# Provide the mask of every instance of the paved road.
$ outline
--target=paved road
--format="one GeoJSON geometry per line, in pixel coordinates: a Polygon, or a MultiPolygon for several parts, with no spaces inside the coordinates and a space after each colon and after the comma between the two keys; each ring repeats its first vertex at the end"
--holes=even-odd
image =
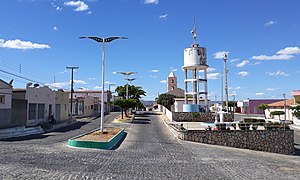
{"type": "MultiPolygon", "coordinates": [[[[299,179],[300,175],[300,156],[290,156],[225,147],[208,145],[190,142],[176,140],[169,130],[163,123],[159,116],[154,114],[147,114],[143,117],[139,117],[131,124],[113,124],[116,126],[124,127],[127,133],[127,135],[123,143],[115,150],[102,150],[80,149],[70,148],[66,146],[67,139],[71,137],[92,129],[99,124],[99,120],[89,121],[91,120],[82,121],[81,124],[74,125],[63,131],[58,131],[41,135],[36,139],[29,138],[17,139],[10,141],[0,141],[0,179],[240,179],[299,179]]],[[[106,117],[107,122],[117,115],[115,114],[106,117]]]]}

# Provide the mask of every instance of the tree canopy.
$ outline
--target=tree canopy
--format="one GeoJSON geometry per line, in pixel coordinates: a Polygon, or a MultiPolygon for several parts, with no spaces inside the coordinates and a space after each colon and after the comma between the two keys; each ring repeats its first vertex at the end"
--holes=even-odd
{"type": "Polygon", "coordinates": [[[265,110],[268,109],[268,105],[266,104],[260,104],[258,107],[257,105],[258,109],[259,109],[263,111],[264,113],[264,117],[266,118],[265,110]]]}
{"type": "MultiPolygon", "coordinates": [[[[146,92],[143,90],[142,90],[140,86],[128,85],[128,97],[130,99],[139,99],[143,96],[146,96],[146,92]]],[[[122,99],[126,99],[126,87],[127,85],[123,85],[125,86],[118,86],[116,89],[117,94],[118,92],[118,96],[120,96],[124,98],[122,99]]]]}
{"type": "Polygon", "coordinates": [[[125,116],[128,116],[127,113],[126,113],[129,108],[133,108],[137,106],[138,105],[138,101],[135,99],[118,99],[116,100],[112,103],[116,106],[120,107],[122,110],[122,120],[123,118],[123,110],[125,110],[125,116]]]}
{"type": "Polygon", "coordinates": [[[171,94],[169,94],[163,93],[165,94],[161,94],[156,98],[156,102],[161,105],[165,106],[167,109],[171,110],[171,105],[173,105],[175,101],[175,99],[174,101],[175,96],[171,94]]]}

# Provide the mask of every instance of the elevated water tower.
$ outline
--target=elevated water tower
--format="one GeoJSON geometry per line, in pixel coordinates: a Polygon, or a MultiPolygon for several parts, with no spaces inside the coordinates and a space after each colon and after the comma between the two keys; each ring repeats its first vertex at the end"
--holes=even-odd
{"type": "Polygon", "coordinates": [[[194,40],[194,44],[189,48],[184,48],[184,65],[182,68],[184,72],[185,95],[185,104],[183,104],[183,112],[199,112],[201,108],[208,112],[208,108],[207,77],[207,67],[208,69],[206,54],[206,47],[200,47],[196,42],[197,35],[196,34],[196,26],[194,25],[192,32],[194,40]],[[202,103],[202,108],[200,104],[200,99],[204,99],[204,104],[202,103]],[[190,104],[188,100],[192,98],[192,102],[190,104]]]}

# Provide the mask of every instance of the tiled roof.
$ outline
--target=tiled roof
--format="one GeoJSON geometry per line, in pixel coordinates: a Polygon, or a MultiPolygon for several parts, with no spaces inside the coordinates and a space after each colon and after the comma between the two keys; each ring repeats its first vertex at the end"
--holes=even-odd
{"type": "MultiPolygon", "coordinates": [[[[280,101],[273,103],[267,105],[270,107],[284,107],[284,101],[280,101]]],[[[289,106],[294,105],[294,99],[290,99],[286,100],[286,106],[289,106]]]]}

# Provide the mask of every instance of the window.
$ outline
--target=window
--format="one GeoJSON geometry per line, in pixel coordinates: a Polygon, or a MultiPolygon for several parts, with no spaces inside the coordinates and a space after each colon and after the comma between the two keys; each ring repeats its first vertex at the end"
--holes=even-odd
{"type": "Polygon", "coordinates": [[[171,90],[174,90],[174,86],[173,87],[172,85],[171,90]]]}
{"type": "Polygon", "coordinates": [[[29,106],[29,120],[37,119],[36,118],[36,105],[38,104],[34,103],[30,103],[29,106]]]}
{"type": "Polygon", "coordinates": [[[91,109],[95,108],[93,107],[95,106],[91,105],[91,109]]]}
{"type": "Polygon", "coordinates": [[[45,108],[45,104],[38,104],[38,119],[43,119],[44,117],[45,108]]]}
{"type": "Polygon", "coordinates": [[[0,104],[5,104],[5,96],[4,95],[0,95],[0,104]]]}
{"type": "Polygon", "coordinates": [[[64,105],[64,111],[68,110],[67,109],[67,105],[65,103],[64,105]]]}
{"type": "Polygon", "coordinates": [[[171,83],[174,83],[174,79],[171,79],[171,83]]]}

